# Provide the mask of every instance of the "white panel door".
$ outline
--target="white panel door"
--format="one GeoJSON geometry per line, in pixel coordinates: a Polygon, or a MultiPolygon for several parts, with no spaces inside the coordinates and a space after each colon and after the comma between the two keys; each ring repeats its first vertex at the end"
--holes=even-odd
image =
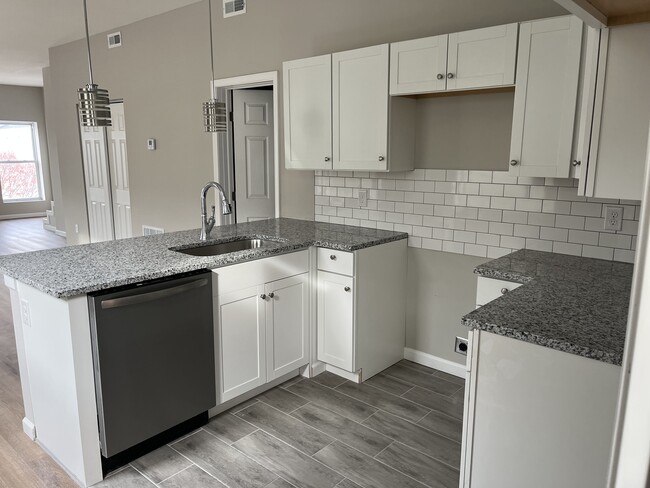
{"type": "Polygon", "coordinates": [[[273,105],[273,92],[269,90],[233,90],[233,117],[235,184],[235,202],[236,218],[238,223],[275,218],[275,191],[273,105]]]}
{"type": "Polygon", "coordinates": [[[511,147],[510,173],[515,176],[560,177],[569,177],[570,172],[578,89],[583,23],[573,15],[551,19],[522,23],[520,29],[511,147]]]}
{"type": "Polygon", "coordinates": [[[447,90],[460,90],[509,85],[514,84],[517,46],[518,23],[504,25],[450,34],[448,48],[447,90]]]}
{"type": "Polygon", "coordinates": [[[318,289],[317,307],[318,355],[319,360],[348,371],[354,372],[354,358],[355,342],[354,323],[353,278],[332,273],[318,271],[317,283],[318,289]]]}
{"type": "Polygon", "coordinates": [[[285,165],[286,169],[302,169],[327,170],[332,168],[332,94],[331,90],[332,80],[332,58],[330,54],[321,56],[287,62],[283,63],[283,94],[284,116],[285,165]]]}
{"type": "Polygon", "coordinates": [[[106,129],[98,127],[85,127],[80,128],[81,136],[82,152],[90,235],[91,242],[100,242],[114,239],[114,230],[108,156],[107,154],[106,129]]]}
{"type": "Polygon", "coordinates": [[[265,383],[266,379],[266,345],[265,300],[260,296],[263,292],[263,286],[256,286],[250,288],[218,296],[218,359],[220,367],[218,372],[219,378],[219,403],[223,403],[265,383]]]}
{"type": "Polygon", "coordinates": [[[390,45],[390,95],[398,95],[442,91],[446,90],[447,84],[446,76],[447,71],[448,34],[437,36],[394,43],[390,45]]]}
{"type": "Polygon", "coordinates": [[[309,363],[309,310],[308,273],[298,275],[264,285],[267,298],[266,313],[267,329],[266,333],[267,345],[267,381],[277,378],[309,363]]]}
{"type": "Polygon", "coordinates": [[[112,187],[113,209],[115,228],[115,238],[120,239],[133,237],[130,197],[128,165],[126,142],[126,129],[123,103],[112,103],[111,107],[112,127],[108,128],[108,136],[110,143],[110,163],[112,187]]]}
{"type": "Polygon", "coordinates": [[[367,170],[385,171],[388,167],[388,79],[389,49],[388,44],[339,53],[332,54],[332,65],[333,80],[332,84],[333,118],[333,170],[367,170]]]}

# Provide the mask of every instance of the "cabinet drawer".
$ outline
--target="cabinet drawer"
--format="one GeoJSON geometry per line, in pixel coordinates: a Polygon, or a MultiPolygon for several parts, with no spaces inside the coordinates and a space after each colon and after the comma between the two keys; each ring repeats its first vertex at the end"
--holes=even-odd
{"type": "Polygon", "coordinates": [[[507,281],[483,277],[479,277],[477,287],[477,305],[480,306],[484,305],[508,292],[509,292],[523,285],[522,284],[507,281]]]}
{"type": "Polygon", "coordinates": [[[350,252],[341,251],[323,248],[318,248],[318,269],[344,275],[353,276],[354,270],[354,254],[350,252]]]}

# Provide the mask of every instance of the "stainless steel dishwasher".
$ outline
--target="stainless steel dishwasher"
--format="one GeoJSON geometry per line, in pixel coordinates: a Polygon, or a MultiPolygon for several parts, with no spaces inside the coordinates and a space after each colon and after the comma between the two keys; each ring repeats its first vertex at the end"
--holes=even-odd
{"type": "Polygon", "coordinates": [[[106,472],[207,422],[207,410],[216,404],[212,300],[212,277],[208,270],[197,272],[131,286],[89,294],[89,303],[102,460],[106,472]]]}

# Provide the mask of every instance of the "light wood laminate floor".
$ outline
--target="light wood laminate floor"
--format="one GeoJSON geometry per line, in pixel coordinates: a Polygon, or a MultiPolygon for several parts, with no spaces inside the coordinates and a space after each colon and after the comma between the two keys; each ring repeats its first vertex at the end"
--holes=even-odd
{"type": "MultiPolygon", "coordinates": [[[[77,486],[57,464],[35,443],[30,440],[22,431],[22,421],[24,413],[17,360],[9,294],[8,290],[0,279],[0,488],[28,488],[53,487],[72,488],[77,486]]],[[[0,255],[60,247],[64,246],[66,242],[64,238],[43,229],[41,219],[0,220],[0,255]]]]}

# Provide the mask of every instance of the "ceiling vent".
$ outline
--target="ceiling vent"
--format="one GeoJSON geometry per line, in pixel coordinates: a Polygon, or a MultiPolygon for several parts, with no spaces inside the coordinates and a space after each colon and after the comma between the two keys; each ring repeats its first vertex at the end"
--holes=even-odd
{"type": "Polygon", "coordinates": [[[246,13],[246,0],[223,0],[223,17],[225,18],[246,13]]]}
{"type": "Polygon", "coordinates": [[[116,32],[107,35],[108,43],[108,48],[114,48],[119,47],[122,45],[122,41],[121,32],[116,32]]]}

